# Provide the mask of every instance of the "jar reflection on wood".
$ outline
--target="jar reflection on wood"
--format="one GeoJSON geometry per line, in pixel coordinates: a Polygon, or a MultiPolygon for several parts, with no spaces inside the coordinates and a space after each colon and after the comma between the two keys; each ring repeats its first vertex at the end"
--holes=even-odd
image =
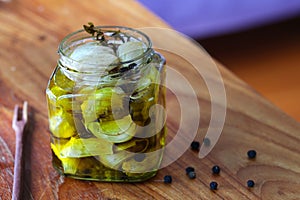
{"type": "Polygon", "coordinates": [[[60,173],[77,179],[118,182],[128,181],[133,182],[143,181],[155,175],[160,165],[165,144],[166,127],[164,123],[165,119],[164,109],[165,105],[165,59],[152,49],[150,39],[140,31],[130,28],[113,26],[99,27],[89,26],[98,32],[90,34],[83,30],[72,33],[63,39],[59,47],[59,58],[58,63],[50,79],[46,92],[49,114],[49,125],[51,133],[51,146],[53,157],[53,165],[60,173]]]}

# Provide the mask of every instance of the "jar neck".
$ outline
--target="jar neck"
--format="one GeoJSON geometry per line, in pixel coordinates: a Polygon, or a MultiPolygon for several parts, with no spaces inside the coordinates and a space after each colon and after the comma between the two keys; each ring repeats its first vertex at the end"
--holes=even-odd
{"type": "Polygon", "coordinates": [[[63,39],[59,46],[58,52],[60,56],[60,64],[65,67],[74,71],[85,73],[99,73],[123,66],[127,66],[133,63],[137,63],[142,62],[145,57],[149,57],[153,53],[151,41],[148,36],[141,32],[132,28],[117,26],[99,26],[94,28],[95,30],[100,31],[103,35],[100,41],[98,36],[91,35],[84,30],[80,30],[70,34],[63,39]],[[117,49],[123,45],[122,49],[126,49],[125,52],[126,56],[122,58],[118,54],[120,49],[117,49]],[[129,45],[124,45],[126,43],[138,43],[139,45],[135,46],[129,45]],[[138,47],[138,53],[134,53],[138,47]],[[127,49],[123,47],[126,46],[127,49]]]}
{"type": "Polygon", "coordinates": [[[59,46],[58,52],[60,57],[58,64],[64,74],[73,81],[85,83],[89,85],[96,84],[100,81],[111,81],[119,77],[130,74],[133,75],[147,65],[151,60],[154,54],[155,54],[152,48],[152,44],[147,35],[137,30],[125,27],[115,26],[100,26],[95,28],[103,33],[103,37],[99,42],[98,38],[89,34],[83,30],[80,30],[70,34],[63,39],[59,46]],[[138,43],[141,47],[138,54],[130,54],[136,49],[131,47],[129,52],[125,52],[131,56],[125,56],[126,59],[121,59],[118,51],[121,46],[129,42],[134,43],[138,43]]]}
{"type": "MultiPolygon", "coordinates": [[[[115,72],[113,71],[102,70],[101,65],[98,69],[94,69],[91,71],[85,71],[85,72],[73,70],[73,69],[67,66],[74,64],[71,60],[62,55],[59,60],[57,65],[65,76],[66,76],[71,80],[77,83],[77,86],[88,85],[100,85],[113,84],[117,82],[121,79],[128,79],[133,80],[137,79],[141,77],[141,75],[146,75],[146,69],[152,61],[154,57],[158,54],[152,50],[146,53],[140,58],[124,64],[121,69],[115,72]]],[[[164,60],[160,61],[163,66],[164,60]]]]}
{"type": "Polygon", "coordinates": [[[129,61],[112,63],[108,65],[104,65],[100,63],[99,64],[87,63],[81,63],[59,52],[60,57],[58,61],[58,66],[62,68],[66,71],[70,71],[83,75],[97,74],[97,76],[103,76],[110,75],[115,76],[131,70],[134,68],[142,67],[145,63],[149,63],[155,53],[153,49],[148,49],[147,51],[142,54],[138,57],[129,61]]]}

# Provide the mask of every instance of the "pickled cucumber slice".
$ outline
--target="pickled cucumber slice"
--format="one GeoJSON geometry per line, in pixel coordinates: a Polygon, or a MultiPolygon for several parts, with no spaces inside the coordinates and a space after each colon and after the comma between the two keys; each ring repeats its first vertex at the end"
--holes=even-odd
{"type": "Polygon", "coordinates": [[[107,46],[102,46],[98,43],[94,42],[90,42],[77,47],[74,50],[70,56],[70,58],[78,62],[79,63],[73,63],[72,66],[69,66],[70,68],[80,72],[95,72],[95,71],[99,72],[107,70],[107,68],[111,68],[119,62],[118,58],[115,54],[113,49],[107,46]]]}
{"type": "Polygon", "coordinates": [[[141,79],[138,83],[137,87],[134,91],[130,96],[130,100],[129,103],[130,113],[132,118],[135,123],[141,126],[146,126],[149,122],[149,111],[152,105],[156,104],[157,102],[159,90],[159,79],[160,81],[159,73],[155,66],[149,65],[148,71],[146,71],[147,76],[141,79]]]}
{"type": "Polygon", "coordinates": [[[148,92],[150,92],[145,89],[148,88],[149,88],[151,84],[151,79],[147,78],[144,78],[143,81],[139,81],[138,87],[136,88],[130,97],[132,99],[138,99],[143,97],[148,92]]]}
{"type": "Polygon", "coordinates": [[[68,92],[60,87],[56,85],[54,85],[54,86],[50,88],[50,89],[52,93],[53,94],[49,97],[55,98],[52,100],[55,100],[60,96],[67,94],[68,94],[68,92]]]}
{"type": "Polygon", "coordinates": [[[112,121],[103,122],[99,123],[100,127],[100,128],[99,132],[102,134],[110,135],[114,136],[119,135],[128,130],[132,123],[132,121],[130,115],[127,116],[121,119],[112,121]]]}
{"type": "Polygon", "coordinates": [[[142,42],[127,42],[120,45],[117,50],[117,54],[121,61],[121,62],[128,61],[132,60],[140,56],[145,52],[145,48],[142,42]]]}
{"type": "Polygon", "coordinates": [[[109,115],[114,114],[114,117],[117,118],[123,117],[125,113],[124,114],[125,110],[123,108],[123,99],[125,95],[122,89],[117,87],[116,88],[108,87],[107,87],[95,90],[93,94],[89,95],[88,99],[83,102],[81,106],[81,108],[84,120],[85,120],[85,124],[96,121],[100,118],[104,118],[109,115]]]}
{"type": "Polygon", "coordinates": [[[49,122],[50,130],[55,137],[60,138],[69,138],[77,133],[74,127],[74,122],[73,118],[71,114],[66,112],[61,109],[58,109],[57,113],[56,111],[51,117],[50,115],[49,122]]]}
{"type": "Polygon", "coordinates": [[[122,169],[127,173],[125,174],[129,175],[133,173],[143,173],[157,170],[159,166],[158,167],[158,163],[160,163],[161,157],[161,151],[157,151],[153,152],[147,153],[146,152],[145,157],[142,161],[137,161],[133,158],[130,159],[130,160],[123,162],[122,167],[122,169]]]}
{"type": "Polygon", "coordinates": [[[154,66],[156,65],[148,64],[147,67],[143,73],[143,74],[147,76],[145,76],[141,77],[137,84],[137,88],[135,89],[135,93],[137,93],[144,90],[148,88],[152,85],[154,85],[159,86],[160,82],[160,75],[158,69],[154,66]]]}
{"type": "Polygon", "coordinates": [[[105,155],[99,156],[99,159],[101,163],[107,167],[114,169],[118,169],[120,168],[124,160],[128,159],[131,155],[132,157],[132,153],[126,151],[122,151],[111,155],[105,155]]]}
{"type": "Polygon", "coordinates": [[[137,153],[139,152],[143,152],[147,149],[149,144],[149,140],[147,139],[132,139],[127,142],[119,144],[116,145],[116,152],[125,150],[128,151],[137,153]]]}
{"type": "Polygon", "coordinates": [[[97,156],[105,154],[112,154],[113,152],[112,148],[113,144],[105,140],[98,138],[92,138],[84,139],[76,138],[72,137],[70,141],[66,144],[60,152],[60,157],[63,158],[77,158],[93,156],[97,156]]]}
{"type": "Polygon", "coordinates": [[[80,162],[80,159],[76,158],[63,158],[61,157],[59,151],[60,153],[61,148],[63,148],[63,145],[58,145],[60,144],[53,145],[55,144],[51,143],[51,148],[53,152],[58,158],[62,162],[62,166],[64,171],[64,173],[69,174],[75,174],[77,170],[78,166],[80,162]]]}
{"type": "Polygon", "coordinates": [[[116,151],[120,151],[128,149],[137,145],[137,143],[144,141],[146,139],[132,139],[134,140],[130,140],[130,141],[119,144],[116,145],[116,151]]]}
{"type": "Polygon", "coordinates": [[[101,127],[103,123],[107,123],[105,122],[100,123],[98,122],[92,122],[87,125],[88,130],[93,133],[96,137],[104,139],[110,142],[116,143],[120,143],[125,142],[131,139],[132,139],[136,132],[136,124],[131,121],[133,123],[129,123],[129,127],[126,130],[119,127],[116,122],[114,123],[109,123],[115,125],[109,126],[104,125],[105,129],[103,130],[101,127]]]}
{"type": "Polygon", "coordinates": [[[49,89],[47,89],[46,94],[47,92],[48,99],[50,102],[58,107],[58,106],[64,108],[66,110],[71,110],[72,108],[71,102],[69,98],[68,92],[60,87],[55,85],[54,85],[49,89]],[[65,98],[66,97],[68,98],[65,98]]]}
{"type": "Polygon", "coordinates": [[[62,71],[62,69],[58,69],[54,77],[53,76],[54,82],[54,84],[59,87],[66,91],[67,92],[68,92],[72,93],[75,85],[75,82],[68,78],[62,71]]]}

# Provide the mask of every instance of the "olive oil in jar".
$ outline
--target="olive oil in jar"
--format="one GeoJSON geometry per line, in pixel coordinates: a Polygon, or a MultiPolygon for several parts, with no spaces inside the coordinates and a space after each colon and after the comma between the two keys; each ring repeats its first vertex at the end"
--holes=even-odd
{"type": "Polygon", "coordinates": [[[166,132],[164,106],[165,108],[165,90],[164,85],[165,77],[164,58],[152,49],[150,39],[144,34],[136,30],[124,27],[95,27],[91,25],[86,27],[87,33],[83,30],[78,31],[67,36],[61,43],[59,47],[60,59],[50,79],[46,92],[49,114],[49,124],[51,135],[51,146],[53,157],[53,165],[60,173],[77,179],[119,182],[127,181],[132,182],[144,181],[155,175],[159,167],[163,154],[166,132]]]}

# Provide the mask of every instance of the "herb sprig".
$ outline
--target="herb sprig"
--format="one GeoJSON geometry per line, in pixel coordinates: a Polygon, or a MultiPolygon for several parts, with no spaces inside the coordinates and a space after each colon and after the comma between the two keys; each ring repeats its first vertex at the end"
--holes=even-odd
{"type": "Polygon", "coordinates": [[[88,25],[83,25],[83,27],[85,31],[93,36],[95,36],[96,33],[96,40],[100,41],[101,42],[105,41],[104,33],[99,28],[95,27],[93,23],[92,22],[88,22],[88,25]]]}
{"type": "MultiPolygon", "coordinates": [[[[96,36],[96,40],[98,40],[102,42],[105,41],[105,35],[103,31],[98,27],[95,26],[92,22],[88,22],[88,25],[83,25],[83,27],[85,31],[93,36],[97,35],[96,36]]],[[[127,43],[125,42],[130,41],[131,36],[130,36],[125,33],[122,33],[122,35],[120,30],[111,30],[108,32],[112,32],[111,37],[113,37],[119,39],[124,43],[127,43]]]]}
{"type": "MultiPolygon", "coordinates": [[[[83,25],[84,30],[93,37],[95,37],[95,41],[99,41],[100,45],[106,46],[112,48],[116,55],[117,53],[118,48],[122,44],[129,42],[130,41],[131,41],[132,36],[127,34],[126,32],[122,32],[119,30],[107,30],[103,31],[100,27],[95,26],[92,22],[88,22],[88,24],[87,25],[83,25]],[[111,38],[108,37],[113,37],[113,40],[117,40],[121,41],[121,44],[119,43],[115,43],[114,41],[110,41],[111,38]]],[[[111,74],[123,73],[132,69],[137,65],[136,63],[132,63],[127,66],[125,66],[117,65],[111,69],[108,70],[108,73],[111,74]]],[[[114,65],[116,64],[115,62],[114,65]]]]}

